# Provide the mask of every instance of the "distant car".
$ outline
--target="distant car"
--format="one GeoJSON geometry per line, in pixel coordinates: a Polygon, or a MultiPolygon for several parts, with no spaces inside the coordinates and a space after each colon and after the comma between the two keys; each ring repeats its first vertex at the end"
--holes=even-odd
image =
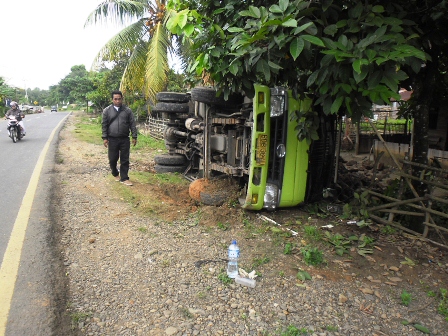
{"type": "Polygon", "coordinates": [[[55,106],[51,106],[51,112],[57,112],[57,107],[55,106]]]}

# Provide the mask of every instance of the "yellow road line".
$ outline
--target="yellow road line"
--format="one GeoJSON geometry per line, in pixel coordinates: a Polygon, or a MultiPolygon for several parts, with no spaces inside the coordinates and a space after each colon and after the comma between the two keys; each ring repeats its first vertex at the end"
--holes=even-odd
{"type": "Polygon", "coordinates": [[[43,164],[51,142],[57,130],[68,115],[66,115],[52,132],[43,149],[34,168],[31,178],[20,207],[4,256],[0,269],[0,336],[5,335],[6,330],[6,326],[10,308],[22,252],[23,243],[34,198],[38,184],[39,178],[43,168],[43,164]]]}

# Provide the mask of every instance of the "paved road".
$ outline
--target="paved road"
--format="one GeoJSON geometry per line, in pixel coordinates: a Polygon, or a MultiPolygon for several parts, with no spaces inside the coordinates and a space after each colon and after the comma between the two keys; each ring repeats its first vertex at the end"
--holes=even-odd
{"type": "Polygon", "coordinates": [[[25,119],[27,134],[22,140],[15,143],[8,137],[5,120],[0,121],[0,195],[0,203],[2,207],[0,214],[0,258],[2,262],[0,270],[0,335],[49,335],[54,334],[59,319],[60,309],[55,308],[55,301],[64,301],[56,289],[60,284],[57,278],[57,258],[53,243],[54,231],[50,210],[51,186],[51,174],[54,164],[57,135],[68,113],[47,113],[27,115],[25,119]]]}

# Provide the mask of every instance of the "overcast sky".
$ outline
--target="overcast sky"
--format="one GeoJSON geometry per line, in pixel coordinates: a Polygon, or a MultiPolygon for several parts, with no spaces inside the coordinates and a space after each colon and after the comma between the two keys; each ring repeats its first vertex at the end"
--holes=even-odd
{"type": "Polygon", "coordinates": [[[95,25],[84,29],[84,24],[88,16],[96,7],[100,0],[1,0],[1,6],[2,18],[0,31],[2,38],[2,44],[0,50],[0,77],[3,77],[10,86],[33,89],[37,87],[41,89],[48,89],[50,85],[55,85],[70,72],[71,66],[84,64],[89,71],[96,55],[103,45],[121,29],[115,26],[95,25]]]}

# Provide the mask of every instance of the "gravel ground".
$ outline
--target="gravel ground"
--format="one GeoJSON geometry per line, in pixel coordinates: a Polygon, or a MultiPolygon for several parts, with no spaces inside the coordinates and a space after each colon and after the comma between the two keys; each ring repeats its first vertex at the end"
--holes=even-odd
{"type": "MultiPolygon", "coordinates": [[[[248,288],[234,283],[226,284],[219,279],[220,270],[226,266],[224,246],[229,245],[231,237],[239,237],[244,225],[225,232],[215,229],[206,229],[197,224],[192,217],[181,221],[169,222],[139,215],[132,207],[112,191],[119,187],[109,173],[105,148],[81,142],[73,136],[74,117],[70,116],[66,126],[61,132],[56,171],[58,210],[55,215],[61,227],[61,249],[68,279],[68,294],[67,313],[71,315],[72,327],[76,335],[357,335],[422,335],[421,331],[400,322],[405,319],[421,323],[430,329],[432,335],[448,335],[448,324],[437,311],[436,301],[423,291],[414,291],[414,301],[408,308],[400,303],[400,292],[410,284],[404,282],[394,286],[363,276],[355,276],[336,281],[317,276],[303,284],[299,283],[294,274],[279,275],[277,271],[283,263],[292,263],[297,257],[280,258],[276,263],[263,265],[263,277],[258,280],[255,288],[248,288]],[[298,332],[285,334],[287,326],[295,326],[298,332]]],[[[256,256],[257,252],[242,244],[242,259],[256,256]]]]}

